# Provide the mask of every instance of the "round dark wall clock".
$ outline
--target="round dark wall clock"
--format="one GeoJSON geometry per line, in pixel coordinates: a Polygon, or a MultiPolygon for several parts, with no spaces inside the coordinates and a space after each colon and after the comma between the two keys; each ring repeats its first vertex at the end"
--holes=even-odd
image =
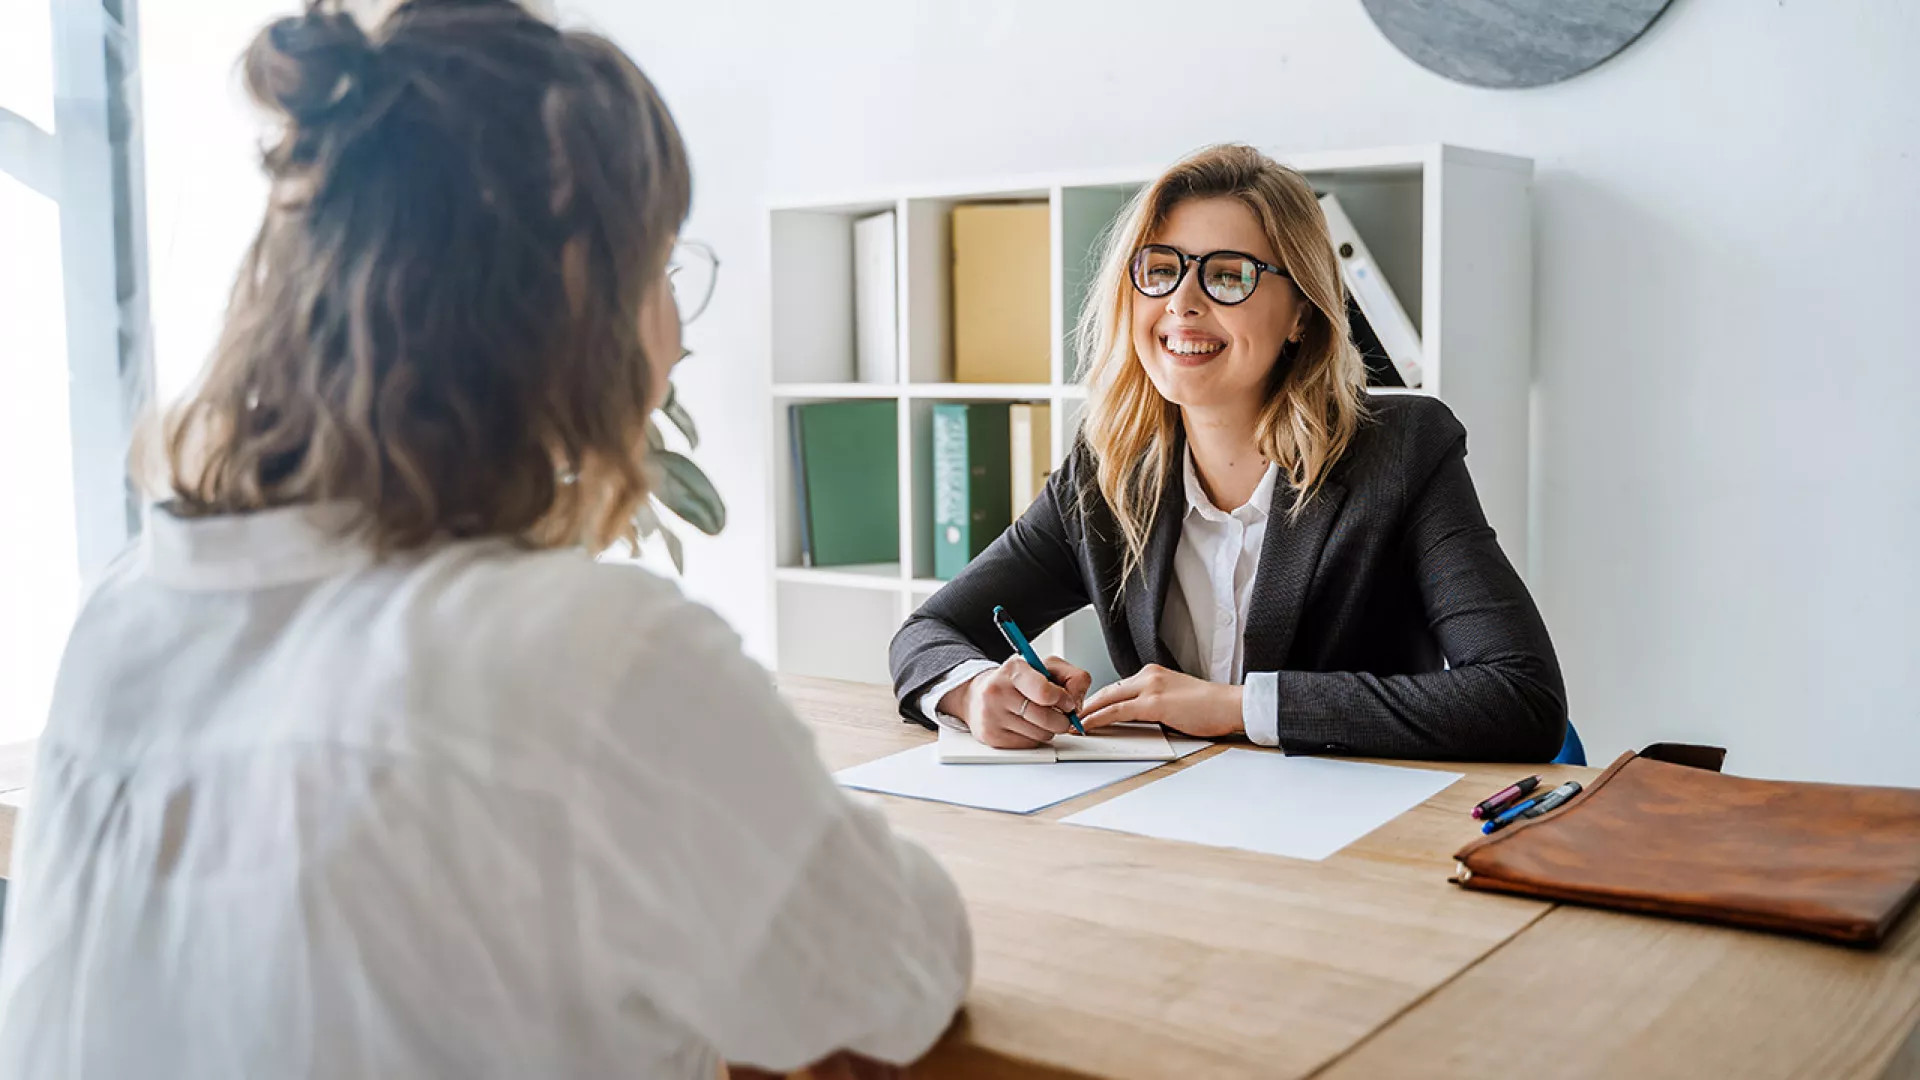
{"type": "Polygon", "coordinates": [[[1541,86],[1565,80],[1593,68],[1627,47],[1656,21],[1672,0],[1361,0],[1366,11],[1390,42],[1416,63],[1449,79],[1479,87],[1518,88],[1541,86]]]}

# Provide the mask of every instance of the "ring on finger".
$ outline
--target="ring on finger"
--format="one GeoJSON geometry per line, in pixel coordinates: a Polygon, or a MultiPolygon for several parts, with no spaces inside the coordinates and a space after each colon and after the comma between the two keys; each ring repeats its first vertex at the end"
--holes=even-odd
{"type": "Polygon", "coordinates": [[[1031,700],[1023,698],[1020,706],[1017,711],[1017,715],[1024,719],[1025,711],[1031,700]]]}

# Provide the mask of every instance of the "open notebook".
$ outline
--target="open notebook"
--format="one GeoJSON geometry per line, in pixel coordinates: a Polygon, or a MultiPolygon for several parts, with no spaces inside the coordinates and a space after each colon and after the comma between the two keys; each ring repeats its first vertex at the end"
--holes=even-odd
{"type": "Polygon", "coordinates": [[[942,726],[938,740],[940,761],[942,765],[1138,761],[1172,761],[1178,756],[1162,728],[1157,725],[1120,724],[1086,735],[1057,735],[1050,745],[1032,749],[1012,750],[991,748],[979,742],[968,732],[942,726]]]}

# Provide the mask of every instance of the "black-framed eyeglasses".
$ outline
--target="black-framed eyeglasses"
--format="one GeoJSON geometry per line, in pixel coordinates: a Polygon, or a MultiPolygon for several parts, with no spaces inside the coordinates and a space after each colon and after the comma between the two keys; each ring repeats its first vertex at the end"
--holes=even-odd
{"type": "Polygon", "coordinates": [[[673,247],[667,266],[669,283],[683,325],[691,322],[703,312],[711,300],[717,279],[718,259],[711,247],[701,241],[681,240],[673,247]]]}
{"type": "Polygon", "coordinates": [[[1157,299],[1171,294],[1179,288],[1191,264],[1199,264],[1201,288],[1211,300],[1224,305],[1234,305],[1245,301],[1253,294],[1263,272],[1290,279],[1291,275],[1284,269],[1242,252],[1221,250],[1199,255],[1188,255],[1169,245],[1151,244],[1141,248],[1133,258],[1130,269],[1131,284],[1143,295],[1157,299]]]}

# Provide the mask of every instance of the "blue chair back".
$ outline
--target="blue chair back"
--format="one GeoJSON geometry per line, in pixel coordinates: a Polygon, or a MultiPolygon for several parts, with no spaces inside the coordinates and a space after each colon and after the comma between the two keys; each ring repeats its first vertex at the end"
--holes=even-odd
{"type": "Polygon", "coordinates": [[[1565,738],[1559,752],[1552,760],[1552,764],[1586,766],[1587,762],[1583,745],[1573,724],[1569,721],[1566,728],[1565,738]]]}

